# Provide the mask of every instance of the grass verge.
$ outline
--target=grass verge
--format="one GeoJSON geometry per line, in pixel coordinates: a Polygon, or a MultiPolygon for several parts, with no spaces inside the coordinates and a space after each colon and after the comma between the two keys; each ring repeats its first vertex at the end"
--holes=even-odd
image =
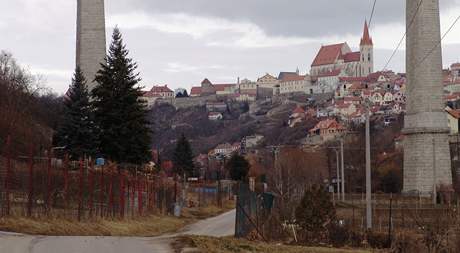
{"type": "Polygon", "coordinates": [[[33,235],[86,236],[155,236],[166,233],[173,232],[188,224],[189,220],[166,216],[149,216],[135,219],[117,220],[100,219],[91,221],[80,222],[60,218],[38,219],[19,217],[10,217],[0,219],[0,230],[5,231],[29,234],[33,235]]]}
{"type": "Polygon", "coordinates": [[[14,232],[35,235],[64,236],[132,236],[151,237],[163,234],[176,232],[185,226],[198,220],[216,216],[234,208],[233,202],[226,202],[223,208],[211,205],[206,207],[198,208],[184,208],[182,217],[164,216],[153,215],[144,217],[120,219],[97,219],[80,222],[72,219],[56,218],[27,218],[19,216],[15,216],[0,218],[0,231],[14,232]]]}
{"type": "Polygon", "coordinates": [[[174,244],[176,252],[181,252],[181,249],[186,248],[196,248],[197,252],[216,253],[226,253],[247,252],[264,253],[268,252],[273,253],[369,253],[373,251],[357,249],[340,249],[321,247],[312,247],[290,246],[269,244],[267,243],[253,242],[231,238],[215,238],[199,236],[188,236],[179,238],[174,244]]]}

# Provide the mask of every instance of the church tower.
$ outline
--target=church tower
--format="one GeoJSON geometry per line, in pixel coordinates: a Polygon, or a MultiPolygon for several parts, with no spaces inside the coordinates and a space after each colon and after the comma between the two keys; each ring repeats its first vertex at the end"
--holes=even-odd
{"type": "Polygon", "coordinates": [[[100,68],[100,64],[103,62],[106,55],[106,38],[105,21],[104,0],[77,0],[77,25],[76,58],[76,65],[80,67],[87,81],[88,90],[91,91],[96,86],[96,82],[94,80],[97,72],[100,68]]]}
{"type": "Polygon", "coordinates": [[[358,76],[365,77],[367,76],[374,71],[374,61],[373,56],[374,58],[373,49],[373,43],[372,39],[369,34],[369,30],[368,25],[366,20],[365,22],[363,36],[362,36],[360,44],[360,66],[358,76]]]}

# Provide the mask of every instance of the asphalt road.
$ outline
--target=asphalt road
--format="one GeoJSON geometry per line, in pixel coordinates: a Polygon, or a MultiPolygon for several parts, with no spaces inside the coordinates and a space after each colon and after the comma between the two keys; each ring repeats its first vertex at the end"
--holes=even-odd
{"type": "Polygon", "coordinates": [[[202,235],[220,237],[234,235],[235,214],[234,210],[219,216],[201,221],[185,228],[180,233],[151,238],[141,237],[67,237],[51,236],[31,236],[7,233],[0,233],[0,253],[98,253],[174,253],[170,245],[174,237],[181,235],[202,235]]]}

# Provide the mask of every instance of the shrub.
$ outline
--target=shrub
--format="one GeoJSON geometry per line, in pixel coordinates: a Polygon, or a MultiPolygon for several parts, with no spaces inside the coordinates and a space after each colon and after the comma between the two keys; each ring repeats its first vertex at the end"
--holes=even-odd
{"type": "Polygon", "coordinates": [[[348,227],[342,226],[336,223],[333,223],[329,228],[329,243],[335,247],[341,247],[345,246],[349,242],[350,236],[349,231],[350,233],[350,229],[348,227]]]}
{"type": "Polygon", "coordinates": [[[420,252],[424,252],[425,251],[425,247],[420,242],[415,235],[407,233],[397,233],[392,243],[390,251],[392,253],[409,253],[413,252],[415,253],[420,252]]]}
{"type": "Polygon", "coordinates": [[[295,213],[296,220],[303,235],[310,239],[317,239],[322,237],[328,231],[328,227],[335,221],[336,210],[331,201],[329,194],[320,187],[316,186],[306,191],[298,207],[296,208],[295,213]]]}
{"type": "Polygon", "coordinates": [[[353,228],[349,226],[342,226],[335,222],[329,227],[329,242],[332,246],[337,247],[351,246],[356,248],[363,247],[364,236],[361,232],[353,230],[353,228]]]}
{"type": "Polygon", "coordinates": [[[372,248],[382,249],[386,248],[390,248],[390,242],[388,239],[388,234],[369,231],[368,233],[367,231],[367,240],[369,244],[372,248]]]}

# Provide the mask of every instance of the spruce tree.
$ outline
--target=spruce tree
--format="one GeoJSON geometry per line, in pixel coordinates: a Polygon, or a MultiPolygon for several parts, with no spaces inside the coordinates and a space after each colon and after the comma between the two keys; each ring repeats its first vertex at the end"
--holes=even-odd
{"type": "Polygon", "coordinates": [[[229,171],[231,179],[235,181],[241,181],[246,180],[250,169],[250,165],[246,158],[238,154],[234,154],[227,163],[225,168],[229,171]]]}
{"type": "Polygon", "coordinates": [[[178,141],[175,149],[173,155],[173,160],[175,173],[181,175],[185,173],[187,176],[191,176],[193,173],[194,167],[193,154],[191,146],[184,134],[182,134],[178,141]]]}
{"type": "Polygon", "coordinates": [[[90,99],[86,84],[86,80],[79,67],[77,67],[74,74],[71,85],[66,95],[64,102],[65,108],[63,120],[56,134],[56,144],[64,147],[72,159],[76,160],[85,156],[95,156],[97,148],[96,137],[96,131],[93,112],[90,102],[90,99]]]}
{"type": "Polygon", "coordinates": [[[129,52],[123,42],[122,35],[117,27],[115,28],[112,37],[112,42],[106,60],[105,64],[101,64],[101,68],[98,72],[95,79],[98,84],[94,89],[92,94],[94,101],[95,113],[100,133],[99,139],[101,152],[107,159],[120,163],[137,164],[142,164],[150,160],[150,133],[149,124],[147,120],[147,106],[145,101],[141,100],[143,93],[139,84],[140,80],[139,75],[136,71],[137,65],[132,59],[128,57],[129,52]]]}

